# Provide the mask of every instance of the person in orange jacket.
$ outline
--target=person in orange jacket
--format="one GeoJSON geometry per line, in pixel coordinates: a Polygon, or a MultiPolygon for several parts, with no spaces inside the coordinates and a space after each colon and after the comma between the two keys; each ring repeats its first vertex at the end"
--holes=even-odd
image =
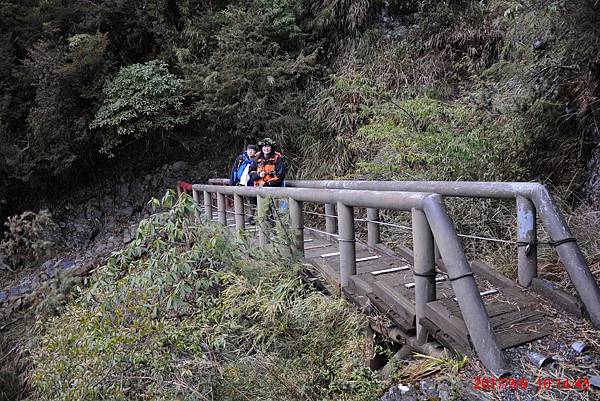
{"type": "Polygon", "coordinates": [[[251,178],[254,182],[254,186],[279,187],[283,186],[285,177],[285,169],[282,154],[276,151],[276,142],[272,139],[267,137],[258,143],[260,151],[255,157],[255,163],[252,167],[256,170],[251,172],[251,178]]]}

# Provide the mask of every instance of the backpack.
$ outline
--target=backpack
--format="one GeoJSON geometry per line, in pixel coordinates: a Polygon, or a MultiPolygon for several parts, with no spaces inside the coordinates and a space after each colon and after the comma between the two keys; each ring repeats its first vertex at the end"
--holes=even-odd
{"type": "Polygon", "coordinates": [[[240,178],[239,179],[239,185],[246,186],[248,182],[250,177],[249,173],[250,163],[248,163],[245,168],[240,178]]]}
{"type": "Polygon", "coordinates": [[[246,185],[249,177],[249,168],[251,161],[245,151],[242,155],[242,159],[239,164],[235,173],[235,178],[237,182],[241,185],[246,185]]]}

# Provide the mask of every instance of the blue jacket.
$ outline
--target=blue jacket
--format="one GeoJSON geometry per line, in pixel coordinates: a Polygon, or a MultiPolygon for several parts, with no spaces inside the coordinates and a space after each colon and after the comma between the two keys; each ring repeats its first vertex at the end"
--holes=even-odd
{"type": "Polygon", "coordinates": [[[230,175],[230,185],[234,186],[239,184],[239,181],[243,172],[247,165],[251,165],[250,166],[249,170],[252,170],[256,162],[254,158],[249,157],[245,151],[238,155],[233,164],[230,175]]]}

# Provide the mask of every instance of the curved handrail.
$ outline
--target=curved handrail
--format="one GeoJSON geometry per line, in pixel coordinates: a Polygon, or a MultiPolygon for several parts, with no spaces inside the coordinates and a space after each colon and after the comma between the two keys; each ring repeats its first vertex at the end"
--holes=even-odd
{"type": "MultiPolygon", "coordinates": [[[[535,213],[538,213],[557,251],[592,322],[596,327],[600,327],[600,289],[593,276],[578,245],[574,240],[571,232],[550,193],[544,185],[537,183],[458,181],[454,182],[438,181],[401,181],[303,180],[287,180],[286,185],[290,187],[365,190],[424,192],[436,193],[444,196],[501,199],[527,200],[532,204],[528,211],[526,205],[522,205],[525,210],[523,214],[530,225],[529,227],[519,227],[519,233],[522,237],[533,236],[532,246],[535,247],[535,213]]],[[[531,279],[536,274],[526,273],[529,278],[524,281],[520,280],[521,284],[528,286],[531,279]]],[[[224,185],[222,179],[213,179],[209,183],[224,185]]],[[[519,269],[521,270],[522,264],[520,260],[519,269]]]]}

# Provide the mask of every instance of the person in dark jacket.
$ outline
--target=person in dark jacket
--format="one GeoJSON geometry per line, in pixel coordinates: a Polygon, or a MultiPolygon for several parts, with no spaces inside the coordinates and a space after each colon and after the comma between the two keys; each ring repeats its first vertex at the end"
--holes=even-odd
{"type": "Polygon", "coordinates": [[[244,152],[241,153],[235,160],[232,166],[230,177],[230,185],[234,186],[236,185],[249,186],[253,186],[253,181],[250,181],[250,174],[252,170],[255,170],[255,156],[257,152],[257,148],[254,144],[249,144],[244,152]]]}
{"type": "MultiPolygon", "coordinates": [[[[238,156],[233,163],[230,175],[230,185],[254,186],[254,180],[255,178],[252,173],[256,168],[256,161],[255,157],[258,149],[256,145],[250,144],[245,148],[247,149],[238,156]]],[[[248,211],[249,216],[247,220],[247,224],[254,224],[254,214],[257,203],[256,198],[248,197],[249,204],[248,211]]]]}
{"type": "Polygon", "coordinates": [[[270,138],[264,138],[260,143],[259,141],[260,152],[256,154],[256,164],[251,166],[251,170],[256,170],[251,172],[250,176],[255,186],[278,187],[283,186],[285,177],[285,169],[282,154],[276,151],[276,142],[270,138]]]}
{"type": "MultiPolygon", "coordinates": [[[[285,170],[282,153],[276,151],[276,142],[270,138],[265,138],[259,142],[260,152],[256,154],[255,163],[250,166],[252,170],[250,179],[255,187],[280,187],[284,186],[285,170]]],[[[269,220],[273,221],[273,210],[270,206],[269,220]]],[[[254,220],[252,215],[252,222],[254,220]]]]}

